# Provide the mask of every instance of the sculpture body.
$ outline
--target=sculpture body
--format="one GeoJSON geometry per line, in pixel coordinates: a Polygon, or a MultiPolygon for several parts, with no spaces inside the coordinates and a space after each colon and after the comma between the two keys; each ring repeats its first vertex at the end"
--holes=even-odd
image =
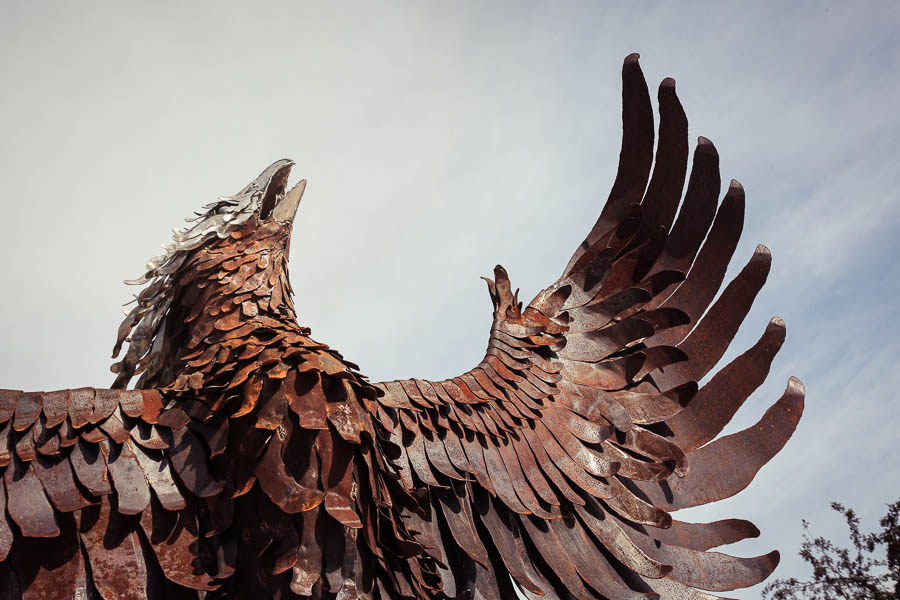
{"type": "Polygon", "coordinates": [[[742,559],[706,551],[760,533],[745,520],[692,524],[674,520],[669,512],[721,499],[739,492],[790,437],[803,410],[803,386],[795,378],[756,427],[715,439],[749,394],[761,384],[784,338],[784,322],[773,318],[757,344],[716,373],[700,390],[697,384],[719,361],[767,277],[771,257],[763,246],[715,301],[743,225],[743,189],[734,181],[720,204],[717,150],[701,137],[682,202],[688,159],[687,122],[670,79],[659,87],[660,124],[655,163],[653,109],[635,54],[623,65],[623,142],[618,176],[599,218],[558,279],[523,307],[502,266],[487,281],[495,312],[485,358],[466,374],[439,382],[413,379],[372,384],[349,362],[298,325],[287,270],[291,225],[305,182],[285,191],[292,162],[278,160],[242,191],[207,206],[137,283],[146,285],[119,331],[116,353],[128,342],[112,390],[0,391],[0,598],[515,598],[514,583],[527,598],[700,598],[763,581],[777,565],[778,553],[742,559]],[[138,374],[137,390],[125,389],[138,374]]]}

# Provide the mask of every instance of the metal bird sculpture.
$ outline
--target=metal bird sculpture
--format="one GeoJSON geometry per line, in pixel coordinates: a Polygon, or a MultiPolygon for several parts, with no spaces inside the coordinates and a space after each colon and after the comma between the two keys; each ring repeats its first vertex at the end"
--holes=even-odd
{"type": "Polygon", "coordinates": [[[698,386],[722,356],[767,277],[771,254],[760,245],[741,272],[717,295],[743,226],[744,192],[734,180],[721,202],[717,149],[700,137],[683,197],[689,154],[686,118],[670,78],[659,86],[659,137],[654,160],[654,111],[636,54],[623,67],[623,139],[617,176],[600,216],[557,280],[523,306],[501,266],[487,282],[494,308],[486,355],[472,370],[444,381],[406,380],[372,384],[336,351],[314,340],[296,318],[287,267],[292,222],[306,182],[286,190],[292,161],[278,160],[242,191],[205,206],[135,284],[145,285],[119,331],[114,356],[128,343],[111,390],[87,388],[46,392],[0,391],[0,599],[52,599],[469,598],[700,599],[765,580],[778,563],[778,552],[752,558],[735,558],[709,549],[760,534],[750,522],[734,519],[698,524],[674,520],[671,512],[736,495],[789,439],[802,413],[804,389],[795,378],[758,424],[738,433],[715,439],[746,398],[762,383],[786,333],[782,320],[773,318],[757,343],[698,386]]]}

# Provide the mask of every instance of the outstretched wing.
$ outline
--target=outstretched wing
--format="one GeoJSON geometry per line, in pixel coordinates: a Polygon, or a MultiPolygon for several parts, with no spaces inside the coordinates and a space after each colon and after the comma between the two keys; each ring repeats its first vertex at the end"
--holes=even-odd
{"type": "Polygon", "coordinates": [[[375,389],[362,388],[338,356],[320,347],[321,352],[294,353],[284,370],[267,363],[268,378],[265,386],[249,386],[240,400],[244,414],[212,410],[203,399],[156,390],[109,390],[88,388],[32,393],[0,389],[0,599],[90,599],[121,600],[235,598],[355,597],[356,578],[367,572],[357,566],[371,555],[356,545],[360,511],[372,512],[367,495],[359,496],[352,477],[365,475],[368,450],[360,451],[361,435],[353,406],[375,396],[375,389]]]}
{"type": "Polygon", "coordinates": [[[523,309],[502,266],[488,283],[495,309],[487,354],[479,365],[461,376],[437,382],[412,379],[378,384],[385,394],[370,408],[385,446],[395,447],[398,484],[419,502],[418,510],[397,509],[424,549],[409,570],[412,588],[421,596],[436,596],[439,589],[451,598],[471,590],[477,598],[512,598],[509,574],[529,598],[711,598],[699,590],[722,591],[753,585],[765,579],[778,564],[778,552],[752,558],[737,558],[708,550],[760,533],[751,523],[739,519],[697,524],[674,521],[669,512],[722,499],[741,491],[790,437],[803,411],[803,385],[792,377],[784,394],[755,426],[733,435],[715,439],[747,397],[762,383],[785,336],[784,322],[773,317],[758,343],[715,374],[701,389],[697,386],[721,358],[766,279],[770,264],[770,251],[759,245],[742,271],[717,296],[743,227],[744,192],[734,180],[721,202],[717,152],[710,140],[699,139],[684,199],[680,201],[688,164],[687,121],[670,78],[659,86],[660,127],[655,165],[653,107],[635,54],[623,66],[623,140],[617,177],[600,217],[559,278],[523,309]]]}
{"type": "Polygon", "coordinates": [[[204,550],[215,552],[217,541],[200,536],[201,503],[222,493],[222,483],[215,480],[208,468],[210,452],[227,431],[227,419],[206,414],[206,423],[197,417],[204,408],[198,403],[166,408],[164,397],[156,390],[127,391],[84,388],[72,390],[27,393],[0,389],[0,587],[3,598],[93,598],[98,593],[105,599],[180,597],[187,589],[213,590],[215,572],[202,557],[204,550]]]}

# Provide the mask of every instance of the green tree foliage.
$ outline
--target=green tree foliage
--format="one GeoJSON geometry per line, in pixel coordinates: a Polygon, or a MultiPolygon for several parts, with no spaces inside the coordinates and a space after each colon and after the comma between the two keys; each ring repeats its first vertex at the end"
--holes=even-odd
{"type": "Polygon", "coordinates": [[[799,554],[813,569],[812,579],[803,582],[795,578],[779,579],[768,585],[763,591],[763,597],[775,600],[900,600],[900,500],[889,506],[886,516],[880,520],[882,531],[875,533],[864,534],[860,532],[859,519],[853,510],[835,502],[831,504],[832,509],[842,514],[848,526],[852,548],[843,548],[824,538],[811,536],[808,522],[803,521],[803,540],[799,554]]]}

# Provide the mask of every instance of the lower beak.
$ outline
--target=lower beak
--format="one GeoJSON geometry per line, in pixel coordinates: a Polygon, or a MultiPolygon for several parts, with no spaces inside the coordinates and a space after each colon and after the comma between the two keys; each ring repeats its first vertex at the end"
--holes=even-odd
{"type": "Polygon", "coordinates": [[[295,216],[307,183],[305,179],[299,182],[285,194],[285,195],[277,204],[272,213],[272,217],[276,220],[282,222],[292,222],[295,216]]]}

